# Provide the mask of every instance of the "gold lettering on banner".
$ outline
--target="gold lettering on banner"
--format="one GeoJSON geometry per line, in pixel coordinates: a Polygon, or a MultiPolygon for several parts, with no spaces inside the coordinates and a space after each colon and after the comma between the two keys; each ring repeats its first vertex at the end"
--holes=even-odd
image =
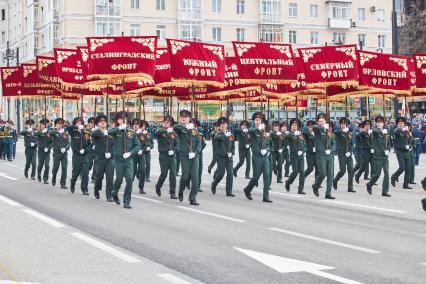
{"type": "Polygon", "coordinates": [[[159,59],[161,55],[165,54],[169,51],[166,49],[157,49],[156,52],[156,58],[159,59]]]}
{"type": "Polygon", "coordinates": [[[278,50],[280,53],[284,54],[289,58],[293,57],[292,56],[290,49],[290,47],[286,45],[270,45],[270,48],[278,50]]]}
{"type": "Polygon", "coordinates": [[[54,64],[55,63],[54,59],[43,58],[39,58],[38,63],[38,70],[42,70],[50,64],[54,64]]]}
{"type": "Polygon", "coordinates": [[[83,61],[86,62],[87,62],[89,56],[88,53],[88,48],[80,48],[81,56],[83,61]]]}
{"type": "Polygon", "coordinates": [[[240,64],[247,65],[284,65],[293,66],[294,64],[293,60],[291,59],[284,60],[284,59],[264,58],[240,58],[240,64]]]}
{"type": "Polygon", "coordinates": [[[356,52],[356,50],[354,46],[350,47],[344,47],[336,48],[336,51],[344,52],[347,55],[352,57],[354,61],[355,60],[357,59],[356,52]]]}
{"type": "Polygon", "coordinates": [[[25,78],[35,70],[37,69],[37,66],[33,65],[24,65],[23,68],[23,77],[25,78]]]}
{"type": "Polygon", "coordinates": [[[3,80],[5,80],[15,72],[19,70],[19,68],[8,68],[6,69],[2,69],[3,76],[3,80]]]}
{"type": "Polygon", "coordinates": [[[204,45],[203,44],[203,48],[205,48],[209,50],[214,54],[218,56],[222,61],[223,59],[223,48],[220,46],[204,45]]]}
{"type": "Polygon", "coordinates": [[[360,65],[363,66],[369,61],[374,58],[377,58],[377,55],[375,54],[365,53],[361,52],[359,53],[360,57],[360,65]]]}
{"type": "Polygon", "coordinates": [[[57,59],[58,63],[62,63],[64,59],[65,61],[69,56],[76,55],[76,51],[72,51],[58,50],[57,53],[57,59]]]}
{"type": "Polygon", "coordinates": [[[237,52],[238,55],[241,56],[250,49],[256,46],[255,44],[236,44],[237,52]]]}
{"type": "Polygon", "coordinates": [[[136,42],[141,44],[149,48],[151,52],[154,52],[155,50],[155,38],[131,38],[132,43],[133,42],[136,42]]]}
{"type": "Polygon", "coordinates": [[[178,54],[176,53],[184,48],[184,47],[189,46],[190,46],[190,44],[186,42],[183,42],[171,40],[169,41],[172,48],[172,53],[173,55],[178,54]]]}
{"type": "Polygon", "coordinates": [[[116,71],[119,70],[117,71],[126,70],[131,70],[136,69],[137,64],[135,63],[131,63],[127,64],[113,64],[111,67],[112,70],[116,71]]]}
{"type": "MultiPolygon", "coordinates": [[[[415,56],[417,68],[421,68],[423,66],[421,65],[426,65],[426,56],[415,56]]],[[[423,73],[424,75],[424,72],[423,73]]]]}
{"type": "Polygon", "coordinates": [[[408,71],[408,60],[404,58],[402,58],[390,57],[389,59],[395,62],[400,66],[403,67],[405,71],[408,71]]]}
{"type": "Polygon", "coordinates": [[[320,49],[301,49],[303,50],[299,50],[301,51],[304,62],[307,63],[311,57],[312,58],[316,53],[323,51],[320,49]]]}
{"type": "Polygon", "coordinates": [[[282,69],[281,67],[271,68],[260,67],[256,67],[254,71],[255,74],[261,76],[266,76],[264,75],[271,76],[278,76],[282,75],[282,69]]]}
{"type": "Polygon", "coordinates": [[[103,45],[110,42],[114,42],[114,39],[110,38],[90,38],[90,49],[93,53],[98,47],[104,46],[103,45]]]}
{"type": "Polygon", "coordinates": [[[128,52],[105,52],[107,53],[103,53],[91,54],[91,58],[94,59],[114,58],[139,58],[146,59],[155,60],[155,55],[150,53],[146,53],[128,52]]]}
{"type": "Polygon", "coordinates": [[[20,81],[19,83],[7,83],[4,85],[8,88],[20,87],[21,85],[20,81]]]}

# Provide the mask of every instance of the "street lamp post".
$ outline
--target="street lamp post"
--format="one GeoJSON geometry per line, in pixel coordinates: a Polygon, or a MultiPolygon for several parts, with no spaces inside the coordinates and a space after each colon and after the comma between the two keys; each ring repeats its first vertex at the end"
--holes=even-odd
{"type": "MultiPolygon", "coordinates": [[[[398,42],[397,23],[396,4],[396,0],[392,0],[392,53],[396,55],[397,53],[398,55],[398,42]]],[[[397,96],[394,100],[394,116],[397,117],[398,115],[398,105],[399,107],[397,96]]]]}
{"type": "MultiPolygon", "coordinates": [[[[10,65],[10,60],[14,58],[14,54],[13,50],[10,49],[10,44],[8,40],[7,43],[7,47],[5,53],[4,59],[6,60],[6,64],[8,68],[10,65]]],[[[10,98],[7,98],[8,116],[8,120],[10,120],[10,98]]]]}

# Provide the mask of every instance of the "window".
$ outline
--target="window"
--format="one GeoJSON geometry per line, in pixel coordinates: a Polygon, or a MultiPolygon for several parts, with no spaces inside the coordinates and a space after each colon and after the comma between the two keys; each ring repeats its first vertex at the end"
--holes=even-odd
{"type": "Polygon", "coordinates": [[[197,40],[201,40],[202,25],[201,22],[195,21],[180,21],[179,24],[180,27],[179,38],[183,40],[191,40],[191,41],[195,39],[197,40]]]}
{"type": "Polygon", "coordinates": [[[164,25],[157,25],[156,30],[156,34],[158,38],[158,40],[163,40],[167,37],[165,36],[166,30],[166,26],[164,25]]]}
{"type": "Polygon", "coordinates": [[[366,12],[365,8],[358,8],[358,21],[365,21],[366,19],[366,12]]]}
{"type": "Polygon", "coordinates": [[[236,32],[237,41],[245,41],[245,29],[243,28],[238,28],[237,27],[236,32]]]}
{"type": "Polygon", "coordinates": [[[6,17],[5,10],[6,9],[2,9],[1,12],[2,21],[4,21],[6,17]]]}
{"type": "Polygon", "coordinates": [[[332,2],[330,5],[330,10],[331,18],[336,19],[349,19],[350,17],[350,3],[340,2],[332,2]]]}
{"type": "Polygon", "coordinates": [[[215,27],[215,29],[214,27],[212,31],[213,37],[213,41],[219,42],[220,40],[221,42],[221,28],[215,27]]]}
{"type": "Polygon", "coordinates": [[[311,32],[311,44],[316,45],[319,43],[319,33],[317,32],[311,32]]]}
{"type": "Polygon", "coordinates": [[[131,0],[131,8],[134,9],[139,9],[140,7],[140,1],[138,0],[131,0]]]}
{"type": "Polygon", "coordinates": [[[385,46],[385,39],[386,39],[385,35],[379,35],[378,38],[378,47],[380,48],[384,48],[385,46]]]}
{"type": "Polygon", "coordinates": [[[377,21],[381,23],[384,23],[385,19],[385,10],[383,9],[378,9],[377,12],[377,21]]]}
{"type": "Polygon", "coordinates": [[[221,0],[212,0],[212,12],[219,13],[221,12],[221,0]]]}
{"type": "Polygon", "coordinates": [[[361,48],[365,47],[366,43],[366,34],[359,34],[358,37],[358,41],[360,49],[363,49],[361,48]]]}
{"type": "Polygon", "coordinates": [[[140,24],[131,24],[130,27],[130,35],[133,36],[139,36],[140,34],[140,24]]]}
{"type": "Polygon", "coordinates": [[[289,17],[297,17],[297,3],[289,3],[289,17]]]}
{"type": "Polygon", "coordinates": [[[332,43],[336,45],[341,45],[346,43],[346,34],[344,33],[333,33],[333,38],[332,43]]]}
{"type": "Polygon", "coordinates": [[[318,5],[310,5],[310,17],[313,18],[318,18],[318,5]]]}
{"type": "Polygon", "coordinates": [[[161,10],[164,11],[165,9],[165,0],[156,0],[156,8],[157,10],[161,10]]]}
{"type": "Polygon", "coordinates": [[[3,45],[6,41],[6,36],[5,31],[2,31],[1,36],[1,42],[3,45]]]}
{"type": "Polygon", "coordinates": [[[289,31],[289,43],[295,44],[297,41],[297,32],[295,31],[289,31]]]}
{"type": "Polygon", "coordinates": [[[236,13],[240,15],[245,14],[245,1],[243,0],[237,0],[236,9],[236,13]]]}

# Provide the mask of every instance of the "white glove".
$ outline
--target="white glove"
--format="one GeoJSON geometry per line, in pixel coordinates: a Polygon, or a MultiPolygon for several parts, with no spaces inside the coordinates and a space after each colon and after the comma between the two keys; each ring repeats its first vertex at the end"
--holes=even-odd
{"type": "Polygon", "coordinates": [[[350,152],[346,152],[345,155],[348,159],[351,155],[351,153],[350,152]]]}
{"type": "Polygon", "coordinates": [[[64,129],[60,129],[58,132],[59,134],[63,134],[64,133],[64,129]]]}
{"type": "Polygon", "coordinates": [[[109,153],[105,153],[105,158],[107,159],[111,158],[111,153],[107,152],[109,153]]]}
{"type": "Polygon", "coordinates": [[[385,150],[385,155],[388,156],[389,155],[389,151],[387,150],[385,150]]]}
{"type": "Polygon", "coordinates": [[[248,133],[248,129],[246,128],[241,131],[244,133],[248,133]]]}
{"type": "Polygon", "coordinates": [[[374,154],[374,149],[370,149],[370,153],[374,154]]]}
{"type": "Polygon", "coordinates": [[[413,149],[411,148],[409,149],[410,153],[413,149]]]}
{"type": "Polygon", "coordinates": [[[138,155],[142,155],[143,151],[141,150],[139,150],[138,153],[138,155]]]}
{"type": "Polygon", "coordinates": [[[79,152],[81,153],[79,154],[84,154],[85,150],[83,149],[82,148],[79,152]]]}
{"type": "Polygon", "coordinates": [[[194,152],[190,152],[188,156],[189,158],[190,159],[196,158],[195,157],[195,153],[194,152]]]}
{"type": "Polygon", "coordinates": [[[331,150],[325,150],[325,154],[328,155],[332,154],[331,153],[331,150]]]}
{"type": "Polygon", "coordinates": [[[265,149],[261,149],[261,155],[263,156],[267,154],[267,150],[265,149]]]}
{"type": "Polygon", "coordinates": [[[130,157],[131,155],[131,153],[129,152],[127,152],[122,155],[124,159],[126,159],[130,157]]]}
{"type": "Polygon", "coordinates": [[[48,148],[46,148],[48,147],[44,148],[44,152],[48,153],[46,152],[48,152],[48,148]]]}
{"type": "Polygon", "coordinates": [[[168,153],[169,157],[170,156],[174,155],[174,151],[173,150],[169,150],[168,153]]]}
{"type": "Polygon", "coordinates": [[[280,131],[275,134],[279,136],[282,134],[282,133],[280,131]]]}
{"type": "Polygon", "coordinates": [[[189,130],[193,130],[194,128],[194,124],[192,123],[190,123],[185,127],[189,130]]]}
{"type": "Polygon", "coordinates": [[[368,129],[368,134],[371,135],[373,131],[370,129],[369,131],[368,129]]]}
{"type": "Polygon", "coordinates": [[[122,124],[118,127],[120,131],[121,130],[125,130],[127,127],[127,125],[126,124],[122,124]]]}
{"type": "Polygon", "coordinates": [[[283,149],[279,149],[278,152],[281,154],[283,151],[283,149]]]}
{"type": "Polygon", "coordinates": [[[95,150],[95,145],[93,145],[92,148],[92,150],[95,150]]]}
{"type": "Polygon", "coordinates": [[[227,153],[228,158],[231,158],[232,157],[232,153],[230,152],[227,153]]]}
{"type": "Polygon", "coordinates": [[[315,137],[315,133],[313,132],[311,132],[311,134],[314,138],[315,137]]]}
{"type": "Polygon", "coordinates": [[[42,133],[47,133],[48,129],[46,128],[45,127],[42,131],[42,133]]]}
{"type": "Polygon", "coordinates": [[[348,129],[347,127],[342,130],[344,133],[350,132],[349,131],[349,127],[348,129]]]}
{"type": "Polygon", "coordinates": [[[301,132],[300,131],[296,131],[295,130],[294,135],[299,136],[300,136],[301,132]]]}
{"type": "Polygon", "coordinates": [[[33,131],[32,127],[30,127],[26,130],[31,133],[33,131]]]}
{"type": "Polygon", "coordinates": [[[148,152],[150,152],[151,148],[149,147],[147,147],[146,150],[148,152]]]}
{"type": "Polygon", "coordinates": [[[104,136],[108,136],[108,131],[106,130],[104,130],[103,133],[104,136]]]}
{"type": "Polygon", "coordinates": [[[313,151],[315,154],[316,150],[316,147],[313,147],[313,151]]]}
{"type": "Polygon", "coordinates": [[[409,126],[406,126],[401,129],[404,131],[404,132],[409,130],[408,127],[409,126]]]}
{"type": "Polygon", "coordinates": [[[149,133],[145,130],[141,132],[144,134],[146,134],[149,133]]]}
{"type": "Polygon", "coordinates": [[[30,143],[30,146],[33,147],[35,146],[35,143],[31,142],[33,143],[30,143]]]}
{"type": "Polygon", "coordinates": [[[225,132],[226,137],[230,137],[232,135],[231,132],[227,131],[228,132],[225,132]]]}
{"type": "Polygon", "coordinates": [[[382,132],[382,134],[388,134],[388,133],[387,129],[383,129],[382,132]]]}
{"type": "Polygon", "coordinates": [[[171,127],[167,129],[167,133],[172,133],[173,131],[173,127],[172,129],[171,127]]]}
{"type": "Polygon", "coordinates": [[[78,128],[79,130],[83,130],[84,129],[84,125],[79,125],[78,128]]]}
{"type": "Polygon", "coordinates": [[[297,152],[298,156],[300,156],[304,153],[301,151],[299,151],[297,152]]]}
{"type": "Polygon", "coordinates": [[[65,148],[62,148],[60,149],[61,153],[65,153],[66,149],[65,151],[65,148]]]}
{"type": "Polygon", "coordinates": [[[405,145],[405,149],[408,150],[409,150],[410,145],[409,147],[409,145],[405,145]]]}
{"type": "Polygon", "coordinates": [[[324,124],[324,129],[327,130],[329,129],[329,124],[325,123],[327,124],[324,124]]]}
{"type": "Polygon", "coordinates": [[[247,144],[245,145],[246,149],[249,149],[251,147],[249,146],[251,145],[247,144]]]}
{"type": "Polygon", "coordinates": [[[142,133],[142,130],[141,129],[137,129],[136,134],[138,134],[142,133]]]}
{"type": "Polygon", "coordinates": [[[264,125],[263,123],[259,125],[258,129],[261,130],[265,129],[265,123],[264,125]]]}

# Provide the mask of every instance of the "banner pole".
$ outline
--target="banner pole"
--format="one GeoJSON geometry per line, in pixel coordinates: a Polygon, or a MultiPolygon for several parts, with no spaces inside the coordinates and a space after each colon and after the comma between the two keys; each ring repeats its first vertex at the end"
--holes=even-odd
{"type": "Polygon", "coordinates": [[[142,117],[142,100],[141,93],[139,93],[138,100],[139,117],[139,118],[142,117]]]}
{"type": "Polygon", "coordinates": [[[296,94],[296,118],[298,119],[299,118],[299,114],[298,101],[298,97],[296,94]]]}
{"type": "Polygon", "coordinates": [[[146,100],[142,99],[143,114],[143,119],[146,120],[145,105],[145,101],[146,100]]]}
{"type": "Polygon", "coordinates": [[[247,108],[248,106],[246,100],[244,100],[244,120],[247,120],[247,108]]]}
{"type": "Polygon", "coordinates": [[[382,94],[382,98],[383,110],[383,116],[386,117],[386,111],[385,100],[385,96],[386,95],[382,94]]]}
{"type": "Polygon", "coordinates": [[[346,117],[349,117],[348,100],[348,96],[347,94],[345,98],[346,102],[346,115],[345,113],[346,117]]]}
{"type": "Polygon", "coordinates": [[[80,116],[82,120],[83,118],[83,101],[84,97],[83,88],[80,88],[81,94],[81,99],[80,112],[80,116]]]}
{"type": "Polygon", "coordinates": [[[278,121],[280,121],[280,117],[281,119],[280,114],[280,102],[278,99],[277,103],[278,117],[278,121]]]}
{"type": "Polygon", "coordinates": [[[97,103],[98,99],[97,101],[97,96],[95,96],[94,109],[94,117],[96,117],[97,113],[97,103]]]}
{"type": "Polygon", "coordinates": [[[109,116],[109,83],[107,83],[106,98],[106,113],[107,119],[109,122],[110,117],[109,116]]]}
{"type": "Polygon", "coordinates": [[[121,94],[122,100],[122,111],[126,110],[125,109],[125,105],[124,94],[124,77],[122,80],[122,96],[121,94]]]}
{"type": "Polygon", "coordinates": [[[47,117],[47,96],[45,96],[44,99],[44,119],[48,118],[47,117]]]}
{"type": "Polygon", "coordinates": [[[61,96],[61,116],[64,120],[64,97],[62,93],[61,96]]]}

